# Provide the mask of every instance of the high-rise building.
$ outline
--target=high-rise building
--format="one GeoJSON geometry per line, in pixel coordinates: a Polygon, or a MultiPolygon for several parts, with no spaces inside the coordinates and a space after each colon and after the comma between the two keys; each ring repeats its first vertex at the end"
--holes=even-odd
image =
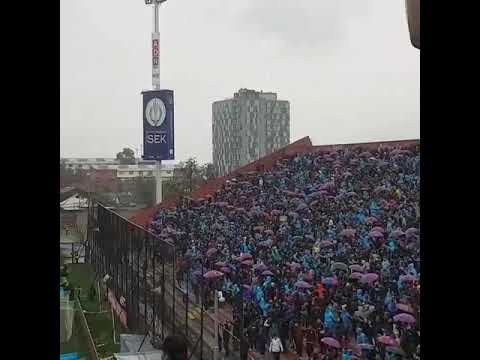
{"type": "Polygon", "coordinates": [[[288,101],[282,100],[277,100],[277,94],[269,92],[259,92],[247,89],[240,89],[232,98],[214,102],[212,106],[212,130],[213,152],[213,164],[218,176],[225,175],[238,168],[273,152],[289,144],[290,140],[290,106],[288,101]]]}

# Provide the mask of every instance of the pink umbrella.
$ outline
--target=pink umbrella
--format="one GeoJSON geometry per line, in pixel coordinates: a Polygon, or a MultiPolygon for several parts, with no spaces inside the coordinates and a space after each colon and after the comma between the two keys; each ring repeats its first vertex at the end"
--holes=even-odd
{"type": "Polygon", "coordinates": [[[262,272],[262,275],[265,276],[272,276],[274,275],[270,270],[266,270],[262,272]]]}
{"type": "Polygon", "coordinates": [[[252,229],[255,231],[259,231],[260,232],[264,230],[264,226],[256,226],[252,229]]]}
{"type": "Polygon", "coordinates": [[[376,341],[379,343],[383,345],[390,346],[396,346],[397,344],[396,340],[393,338],[389,336],[381,336],[376,339],[376,341]]]}
{"type": "Polygon", "coordinates": [[[326,240],[325,241],[321,241],[320,244],[321,247],[326,247],[333,246],[333,242],[326,240]]]}
{"type": "Polygon", "coordinates": [[[289,265],[291,269],[291,270],[295,271],[301,268],[303,266],[300,264],[295,262],[291,262],[289,265]]]}
{"type": "Polygon", "coordinates": [[[379,277],[378,274],[374,273],[368,273],[364,275],[363,275],[361,279],[360,280],[361,283],[366,283],[370,284],[378,280],[379,277]]]}
{"type": "Polygon", "coordinates": [[[268,269],[268,268],[265,264],[261,263],[259,264],[255,264],[253,267],[253,269],[258,271],[262,272],[268,269]]]}
{"type": "Polygon", "coordinates": [[[364,274],[363,274],[359,272],[353,272],[350,276],[351,280],[352,279],[360,280],[364,274]]]}
{"type": "Polygon", "coordinates": [[[207,250],[206,255],[208,257],[210,257],[216,254],[218,250],[215,248],[211,248],[207,250]]]}
{"type": "Polygon", "coordinates": [[[327,345],[337,349],[341,348],[341,346],[339,342],[335,339],[331,337],[325,337],[321,339],[321,342],[327,345]]]}
{"type": "Polygon", "coordinates": [[[251,266],[253,265],[253,261],[250,259],[248,259],[241,262],[241,264],[245,266],[251,266]]]}
{"type": "Polygon", "coordinates": [[[202,276],[206,279],[216,279],[221,277],[225,275],[221,272],[216,270],[211,270],[207,272],[202,276]]]}
{"type": "Polygon", "coordinates": [[[384,236],[382,232],[378,231],[370,231],[369,234],[370,237],[373,238],[383,238],[383,236],[384,236]]]}
{"type": "Polygon", "coordinates": [[[231,272],[230,268],[226,267],[221,267],[220,270],[224,273],[231,273],[231,272]]]}
{"type": "Polygon", "coordinates": [[[355,236],[356,231],[353,229],[352,229],[348,228],[350,229],[345,229],[340,232],[340,236],[348,237],[352,237],[355,236]]]}
{"type": "Polygon", "coordinates": [[[394,322],[398,322],[406,324],[414,324],[416,321],[414,317],[410,314],[406,313],[400,313],[402,314],[398,314],[393,317],[394,322]]]}
{"type": "Polygon", "coordinates": [[[405,235],[405,234],[402,230],[398,229],[394,231],[391,234],[392,237],[397,238],[398,238],[405,235]]]}
{"type": "Polygon", "coordinates": [[[312,288],[312,285],[304,281],[300,280],[295,283],[295,287],[301,288],[305,289],[312,288]]]}
{"type": "Polygon", "coordinates": [[[396,306],[397,310],[408,313],[414,313],[414,311],[412,307],[410,305],[406,304],[397,303],[396,306]]]}
{"type": "Polygon", "coordinates": [[[382,233],[384,233],[384,231],[383,227],[379,226],[374,226],[376,227],[373,227],[371,231],[376,231],[382,233]]]}
{"type": "Polygon", "coordinates": [[[241,262],[242,261],[249,259],[252,259],[252,255],[248,253],[244,253],[246,254],[243,254],[236,258],[236,260],[241,262]]]}
{"type": "Polygon", "coordinates": [[[351,271],[355,272],[364,273],[365,270],[364,269],[361,265],[355,264],[349,267],[351,271]]]}
{"type": "Polygon", "coordinates": [[[378,220],[374,217],[367,217],[366,220],[365,219],[367,225],[371,225],[376,224],[378,220]]]}
{"type": "Polygon", "coordinates": [[[407,282],[413,282],[417,280],[415,277],[409,274],[407,275],[400,276],[400,281],[407,282]]]}
{"type": "Polygon", "coordinates": [[[223,261],[218,261],[220,262],[216,262],[215,265],[217,267],[223,267],[227,266],[227,263],[223,261]]]}

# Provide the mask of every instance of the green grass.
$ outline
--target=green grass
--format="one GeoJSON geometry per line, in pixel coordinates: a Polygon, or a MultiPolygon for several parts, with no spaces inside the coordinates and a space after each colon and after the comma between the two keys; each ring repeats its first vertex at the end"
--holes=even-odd
{"type": "Polygon", "coordinates": [[[80,301],[83,308],[87,313],[85,315],[100,357],[107,357],[120,350],[119,339],[119,334],[128,332],[123,327],[118,318],[115,315],[115,332],[117,345],[113,340],[112,317],[109,304],[105,299],[104,293],[100,294],[101,308],[99,306],[99,300],[96,283],[94,283],[94,272],[92,268],[89,264],[68,264],[69,280],[75,288],[81,288],[80,293],[80,301]],[[89,290],[92,284],[95,284],[96,295],[94,299],[88,298],[89,290]],[[100,312],[98,310],[107,311],[95,314],[90,314],[87,312],[100,312]]]}

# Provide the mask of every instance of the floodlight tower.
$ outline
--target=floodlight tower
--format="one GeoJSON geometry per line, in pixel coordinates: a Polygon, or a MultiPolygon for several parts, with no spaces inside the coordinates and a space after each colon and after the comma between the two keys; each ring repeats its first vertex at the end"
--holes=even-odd
{"type": "Polygon", "coordinates": [[[152,85],[154,90],[160,90],[160,80],[159,47],[160,36],[159,29],[159,6],[167,0],[144,0],[146,5],[153,5],[153,20],[152,43],[152,85]]]}

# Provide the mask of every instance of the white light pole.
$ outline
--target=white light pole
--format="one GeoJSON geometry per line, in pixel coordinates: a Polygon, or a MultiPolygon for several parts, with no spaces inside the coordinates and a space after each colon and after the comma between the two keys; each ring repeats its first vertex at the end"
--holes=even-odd
{"type": "MultiPolygon", "coordinates": [[[[145,0],[146,5],[153,5],[153,20],[152,43],[152,82],[153,90],[160,90],[160,44],[159,21],[159,6],[167,0],[145,0]]],[[[158,161],[156,171],[154,172],[155,176],[156,186],[156,198],[155,200],[156,204],[162,202],[163,195],[162,190],[161,161],[158,161]]]]}

